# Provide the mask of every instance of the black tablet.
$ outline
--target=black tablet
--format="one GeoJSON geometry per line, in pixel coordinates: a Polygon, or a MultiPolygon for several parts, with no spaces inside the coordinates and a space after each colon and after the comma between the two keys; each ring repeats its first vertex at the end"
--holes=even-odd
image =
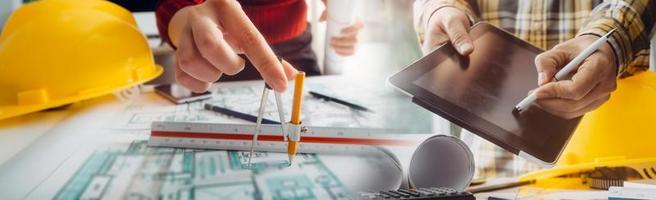
{"type": "Polygon", "coordinates": [[[468,56],[460,56],[451,44],[444,44],[388,79],[391,84],[413,97],[413,102],[517,155],[547,166],[552,166],[557,160],[581,118],[564,119],[551,114],[534,105],[527,110],[520,113],[513,112],[514,106],[526,96],[529,91],[537,87],[537,72],[533,61],[542,50],[492,25],[485,23],[479,23],[471,27],[470,34],[474,44],[474,51],[468,56]]]}

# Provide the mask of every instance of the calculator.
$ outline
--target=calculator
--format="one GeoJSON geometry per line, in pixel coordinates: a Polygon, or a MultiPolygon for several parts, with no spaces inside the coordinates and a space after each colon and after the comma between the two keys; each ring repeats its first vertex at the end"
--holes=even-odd
{"type": "Polygon", "coordinates": [[[401,189],[395,190],[384,191],[369,193],[366,192],[360,193],[359,199],[364,200],[402,199],[405,200],[431,200],[435,199],[444,200],[474,200],[475,198],[472,193],[465,191],[457,190],[452,188],[440,187],[431,187],[429,188],[401,189]]]}

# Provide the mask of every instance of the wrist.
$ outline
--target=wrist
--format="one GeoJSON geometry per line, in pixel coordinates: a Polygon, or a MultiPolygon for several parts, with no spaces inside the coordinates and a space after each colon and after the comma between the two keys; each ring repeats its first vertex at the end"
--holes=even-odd
{"type": "Polygon", "coordinates": [[[592,20],[585,24],[578,32],[576,37],[586,36],[584,35],[594,36],[597,38],[602,36],[615,27],[616,31],[608,39],[606,43],[609,44],[611,51],[614,56],[612,57],[615,62],[615,66],[618,68],[617,73],[619,78],[624,75],[626,68],[632,57],[633,53],[632,48],[622,48],[625,47],[631,47],[631,42],[624,28],[617,24],[613,24],[616,22],[607,21],[610,19],[602,19],[598,20],[592,20]]]}
{"type": "MultiPolygon", "coordinates": [[[[598,48],[597,52],[599,52],[609,59],[613,66],[613,70],[617,73],[619,71],[620,67],[616,52],[609,40],[605,42],[598,48]]],[[[601,38],[601,36],[596,34],[582,34],[578,36],[575,37],[584,41],[585,41],[585,45],[581,48],[585,48],[600,38],[601,38]]]]}

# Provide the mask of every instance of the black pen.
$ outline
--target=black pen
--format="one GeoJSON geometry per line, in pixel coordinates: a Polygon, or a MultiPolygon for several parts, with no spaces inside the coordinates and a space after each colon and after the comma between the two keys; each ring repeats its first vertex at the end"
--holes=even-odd
{"type": "MultiPolygon", "coordinates": [[[[253,115],[232,110],[214,105],[207,103],[204,106],[205,109],[224,114],[233,117],[249,121],[255,123],[256,123],[257,119],[257,117],[253,115]]],[[[262,120],[262,124],[280,124],[280,122],[275,121],[264,118],[262,120]]]]}
{"type": "Polygon", "coordinates": [[[309,91],[310,94],[314,97],[337,103],[344,105],[352,109],[364,111],[373,112],[373,111],[363,106],[352,103],[333,97],[332,97],[318,93],[313,91],[309,91]]]}

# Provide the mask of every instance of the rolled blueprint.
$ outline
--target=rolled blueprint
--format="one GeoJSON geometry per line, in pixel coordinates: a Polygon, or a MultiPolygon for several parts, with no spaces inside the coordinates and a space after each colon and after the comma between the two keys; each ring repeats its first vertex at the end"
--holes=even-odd
{"type": "Polygon", "coordinates": [[[336,53],[334,49],[330,45],[330,39],[333,37],[342,35],[340,30],[354,23],[355,19],[355,1],[349,0],[329,0],[326,2],[328,11],[327,22],[327,28],[325,44],[324,70],[325,74],[341,74],[347,58],[336,53]]]}

